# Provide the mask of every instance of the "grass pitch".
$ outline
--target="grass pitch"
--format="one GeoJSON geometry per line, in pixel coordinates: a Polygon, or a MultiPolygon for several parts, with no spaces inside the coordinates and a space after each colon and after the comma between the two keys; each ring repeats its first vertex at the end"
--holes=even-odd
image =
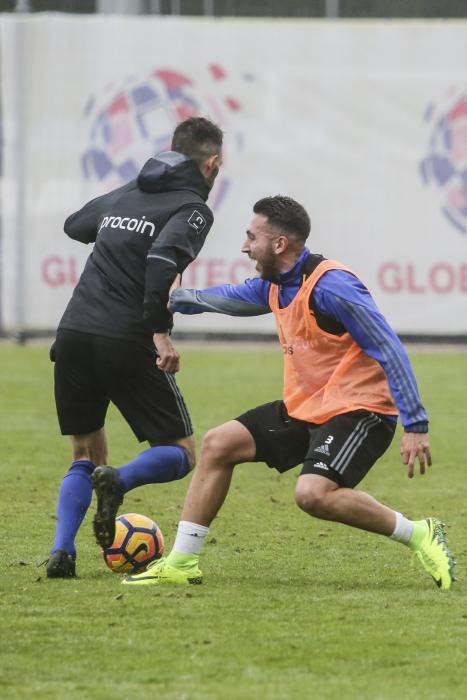
{"type": "MultiPolygon", "coordinates": [[[[69,442],[58,435],[52,395],[52,369],[45,347],[1,347],[0,352],[2,453],[0,503],[2,522],[0,559],[1,649],[0,697],[4,700],[37,698],[81,700],[149,699],[176,700],[342,700],[449,700],[464,697],[467,678],[467,615],[464,564],[467,555],[465,469],[467,353],[413,354],[413,364],[431,420],[431,442],[435,463],[428,475],[409,481],[397,454],[400,431],[392,447],[361,485],[377,498],[416,519],[433,513],[446,521],[449,543],[456,555],[459,580],[451,592],[440,592],[419,567],[411,568],[409,550],[383,538],[309,518],[293,505],[293,491],[299,468],[282,476],[260,464],[238,466],[228,500],[212,527],[202,559],[205,581],[201,587],[123,589],[119,577],[107,570],[92,537],[94,502],[78,536],[78,580],[47,580],[39,563],[46,557],[53,536],[57,487],[69,463],[69,442]]],[[[279,351],[233,350],[183,350],[180,380],[198,434],[254,405],[281,396],[281,359],[279,351]]],[[[145,513],[158,521],[170,549],[187,482],[145,487],[128,494],[123,510],[145,513]]],[[[108,423],[111,463],[118,465],[128,461],[141,449],[116,411],[111,410],[108,423]]]]}

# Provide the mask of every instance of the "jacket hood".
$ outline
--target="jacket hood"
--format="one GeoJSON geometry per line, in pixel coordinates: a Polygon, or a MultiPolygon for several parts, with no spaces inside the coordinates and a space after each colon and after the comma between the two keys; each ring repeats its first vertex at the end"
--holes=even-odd
{"type": "Polygon", "coordinates": [[[175,190],[190,190],[200,195],[205,202],[209,193],[209,188],[199,169],[197,162],[180,153],[171,151],[161,153],[147,161],[142,168],[137,178],[137,186],[141,191],[151,193],[165,192],[175,190]]]}

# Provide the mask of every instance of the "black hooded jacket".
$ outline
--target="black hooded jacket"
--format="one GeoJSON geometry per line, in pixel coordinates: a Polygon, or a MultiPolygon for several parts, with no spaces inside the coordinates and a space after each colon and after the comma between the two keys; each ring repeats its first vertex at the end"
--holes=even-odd
{"type": "Polygon", "coordinates": [[[124,186],[91,201],[65,221],[64,230],[69,237],[80,242],[95,244],[76,288],[60,322],[59,329],[63,328],[113,337],[147,341],[156,332],[168,332],[172,326],[172,315],[167,311],[168,291],[177,273],[181,273],[199,254],[213,222],[213,215],[206,202],[209,190],[196,162],[179,153],[169,151],[147,161],[137,178],[124,186]]]}

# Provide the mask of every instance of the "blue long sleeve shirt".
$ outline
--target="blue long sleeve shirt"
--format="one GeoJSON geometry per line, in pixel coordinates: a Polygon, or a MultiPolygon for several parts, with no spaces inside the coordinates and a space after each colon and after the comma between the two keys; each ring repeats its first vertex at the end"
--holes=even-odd
{"type": "MultiPolygon", "coordinates": [[[[398,337],[376,305],[369,291],[358,278],[345,270],[330,270],[323,275],[316,284],[313,291],[314,302],[319,312],[342,325],[360,347],[381,365],[386,375],[392,396],[399,411],[403,428],[409,432],[428,432],[428,419],[408,357],[398,337]]],[[[270,313],[269,296],[271,282],[258,278],[252,278],[239,285],[223,285],[200,290],[189,290],[179,289],[172,294],[170,302],[171,311],[187,314],[214,312],[238,316],[249,316],[270,313]]],[[[306,247],[291,269],[280,275],[279,292],[279,304],[283,309],[291,303],[301,286],[304,266],[310,254],[306,247]]]]}

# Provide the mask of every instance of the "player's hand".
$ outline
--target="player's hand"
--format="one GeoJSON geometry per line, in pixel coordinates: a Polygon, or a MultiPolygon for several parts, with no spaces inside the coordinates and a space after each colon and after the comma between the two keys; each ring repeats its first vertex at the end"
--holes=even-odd
{"type": "Polygon", "coordinates": [[[169,290],[169,300],[167,306],[168,310],[171,311],[170,304],[170,298],[173,292],[180,288],[181,284],[181,280],[182,278],[180,273],[178,273],[175,277],[169,290]]]}
{"type": "Polygon", "coordinates": [[[179,371],[180,367],[180,356],[173,344],[168,334],[160,333],[153,334],[153,341],[159,356],[156,361],[158,368],[163,371],[169,373],[174,373],[179,371]]]}
{"type": "Polygon", "coordinates": [[[430,450],[428,433],[415,433],[405,432],[401,441],[400,451],[402,462],[408,466],[408,477],[413,478],[415,470],[415,465],[418,458],[421,475],[425,474],[426,466],[430,467],[432,464],[432,459],[430,450]]]}

